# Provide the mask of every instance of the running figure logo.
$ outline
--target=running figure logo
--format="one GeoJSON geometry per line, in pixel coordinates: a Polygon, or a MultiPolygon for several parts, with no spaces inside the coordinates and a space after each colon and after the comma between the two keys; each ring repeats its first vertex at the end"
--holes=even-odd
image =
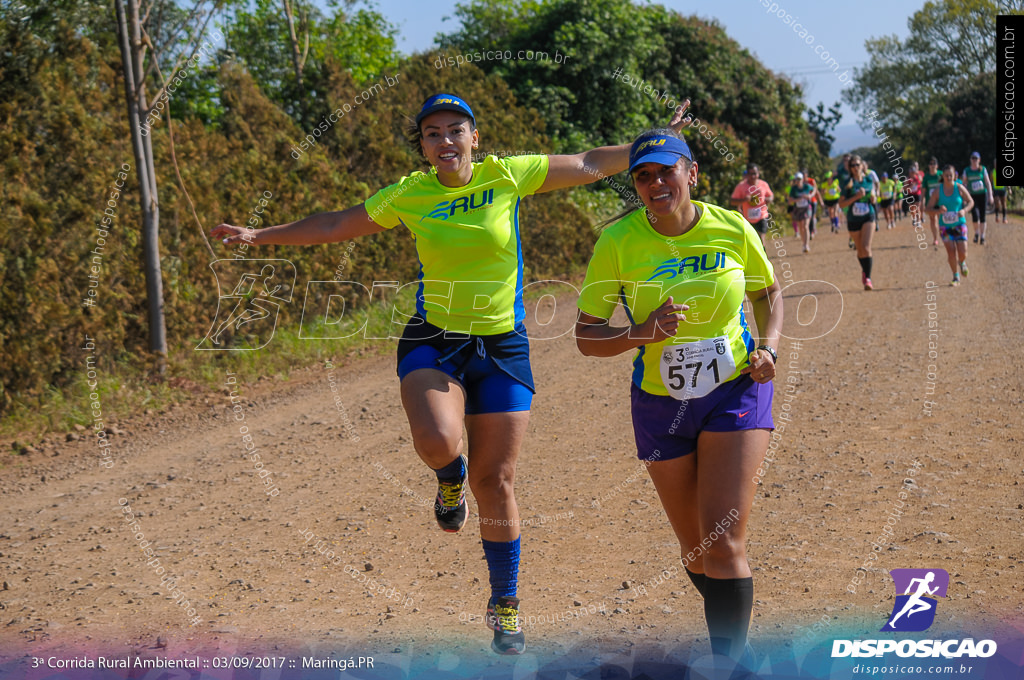
{"type": "Polygon", "coordinates": [[[891,573],[897,593],[890,618],[880,631],[901,631],[905,632],[924,631],[933,624],[937,607],[936,597],[946,597],[949,580],[949,574],[943,569],[892,569],[891,573]]]}
{"type": "Polygon", "coordinates": [[[222,259],[211,263],[218,285],[218,305],[217,314],[206,337],[195,349],[229,351],[254,350],[266,346],[273,337],[282,303],[290,303],[296,277],[296,269],[290,261],[275,259],[222,259]],[[238,281],[227,295],[222,292],[220,284],[222,276],[226,281],[238,281]],[[247,346],[232,346],[231,340],[236,336],[245,337],[247,346]]]}

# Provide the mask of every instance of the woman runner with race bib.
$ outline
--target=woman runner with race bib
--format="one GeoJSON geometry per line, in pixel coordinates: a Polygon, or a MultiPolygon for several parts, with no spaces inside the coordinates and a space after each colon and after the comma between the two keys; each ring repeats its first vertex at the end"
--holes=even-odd
{"type": "MultiPolygon", "coordinates": [[[[431,170],[412,173],[348,210],[316,214],[292,223],[260,229],[249,235],[244,227],[221,224],[210,233],[228,244],[246,240],[251,243],[297,245],[333,243],[401,226],[413,233],[420,267],[415,314],[410,317],[398,344],[397,373],[415,450],[438,479],[434,516],[443,531],[457,533],[467,521],[466,487],[470,487],[478,502],[481,543],[489,574],[490,592],[483,619],[494,632],[491,649],[500,654],[521,654],[525,648],[517,589],[521,549],[519,512],[514,493],[517,458],[527,430],[534,391],[522,295],[524,268],[520,238],[520,202],[530,195],[587,184],[627,168],[629,145],[596,148],[576,155],[486,156],[481,163],[471,159],[481,140],[470,104],[453,94],[440,93],[426,99],[409,133],[431,170]]],[[[670,124],[680,128],[688,99],[676,112],[670,124]]]]}
{"type": "Polygon", "coordinates": [[[966,213],[975,205],[972,197],[963,184],[956,182],[956,170],[952,164],[947,164],[942,171],[942,183],[931,195],[928,205],[929,214],[935,216],[941,228],[941,237],[946,248],[949,266],[953,273],[952,286],[958,286],[961,281],[961,274],[966,277],[969,273],[966,261],[968,233],[966,222],[966,213]]]}
{"type": "Polygon", "coordinates": [[[793,207],[792,220],[795,235],[802,238],[803,252],[810,252],[809,240],[812,236],[810,229],[811,206],[812,200],[817,194],[817,189],[806,182],[803,172],[797,172],[787,194],[787,202],[793,207]]]}
{"type": "Polygon", "coordinates": [[[647,209],[632,212],[606,228],[598,239],[578,303],[577,344],[584,355],[608,358],[635,349],[632,378],[632,417],[638,456],[646,465],[681,547],[684,568],[702,597],[713,652],[750,666],[752,659],[746,641],[753,600],[753,584],[745,550],[745,531],[756,487],[754,480],[769,444],[775,358],[783,320],[782,293],[755,229],[738,213],[690,199],[690,188],[697,183],[698,167],[687,144],[669,128],[644,132],[631,146],[629,169],[637,192],[647,209]],[[745,295],[750,297],[761,341],[750,332],[742,307],[745,295]],[[623,305],[632,325],[615,328],[608,323],[618,303],[623,305]]]}
{"type": "Polygon", "coordinates": [[[963,182],[967,187],[974,205],[971,211],[972,221],[974,228],[974,243],[985,246],[987,229],[986,218],[987,206],[993,204],[993,194],[988,172],[985,166],[980,164],[980,153],[976,151],[971,154],[968,165],[963,172],[963,182]]]}
{"type": "Polygon", "coordinates": [[[873,290],[871,275],[873,261],[871,247],[876,219],[874,203],[874,183],[864,174],[864,167],[860,157],[855,155],[850,158],[849,166],[851,174],[851,179],[843,193],[843,197],[839,203],[839,207],[847,210],[847,228],[855,247],[862,270],[862,283],[865,290],[873,290]]]}
{"type": "Polygon", "coordinates": [[[838,178],[834,177],[832,171],[827,171],[822,186],[820,189],[828,212],[832,233],[838,233],[840,225],[839,212],[837,205],[841,194],[840,182],[838,178]]]}
{"type": "Polygon", "coordinates": [[[730,203],[737,211],[741,212],[759,235],[764,248],[765,238],[771,217],[768,206],[775,197],[768,183],[760,178],[759,167],[753,163],[748,163],[745,179],[735,187],[730,199],[730,203]]]}

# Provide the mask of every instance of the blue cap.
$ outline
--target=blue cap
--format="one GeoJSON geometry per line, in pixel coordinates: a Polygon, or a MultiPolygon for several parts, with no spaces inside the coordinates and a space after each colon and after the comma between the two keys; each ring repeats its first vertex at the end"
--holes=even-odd
{"type": "Polygon", "coordinates": [[[454,111],[468,116],[472,121],[475,127],[475,117],[469,105],[462,99],[455,95],[442,93],[429,97],[424,103],[419,113],[416,117],[415,121],[418,127],[424,118],[433,113],[440,111],[454,111]]]}
{"type": "Polygon", "coordinates": [[[654,135],[639,139],[632,144],[629,157],[629,171],[632,172],[635,167],[644,163],[656,163],[669,166],[674,165],[681,156],[693,161],[692,154],[688,146],[684,141],[673,136],[659,135],[654,135]]]}
{"type": "Polygon", "coordinates": [[[977,151],[973,151],[970,157],[973,158],[981,158],[980,153],[977,151]]]}

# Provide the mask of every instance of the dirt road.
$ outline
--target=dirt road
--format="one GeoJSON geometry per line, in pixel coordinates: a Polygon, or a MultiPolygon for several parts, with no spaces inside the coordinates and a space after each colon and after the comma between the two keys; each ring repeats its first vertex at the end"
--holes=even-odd
{"type": "MultiPolygon", "coordinates": [[[[490,635],[480,622],[489,589],[474,521],[456,536],[439,531],[429,510],[436,484],[412,449],[391,357],[341,361],[336,367],[312,366],[288,383],[225,374],[225,390],[168,413],[117,424],[112,467],[104,467],[91,440],[72,441],[7,464],[0,472],[4,509],[0,537],[0,661],[5,669],[26,669],[24,657],[90,652],[183,655],[197,651],[325,654],[330,650],[362,650],[399,666],[415,656],[443,671],[461,663],[504,664],[487,651],[490,635]],[[263,473],[243,453],[247,435],[261,455],[263,473]],[[232,411],[232,378],[244,394],[232,411]],[[182,591],[189,606],[174,604],[182,591]]],[[[752,639],[778,645],[878,632],[893,604],[892,568],[942,567],[951,579],[930,636],[989,630],[1022,635],[1024,517],[1021,338],[1024,333],[1024,230],[1019,220],[992,226],[988,246],[969,245],[970,276],[953,289],[944,253],[918,244],[909,221],[875,235],[875,292],[861,291],[858,264],[845,236],[820,233],[804,255],[791,235],[767,248],[786,287],[787,340],[781,346],[774,415],[785,426],[769,456],[751,520],[749,552],[756,584],[752,639]],[[873,542],[887,539],[872,560],[873,542]]],[[[677,659],[707,654],[702,605],[679,566],[678,547],[650,482],[635,460],[628,410],[629,356],[603,360],[580,357],[570,336],[575,298],[537,300],[530,306],[537,397],[519,468],[516,493],[525,525],[519,587],[530,653],[525,669],[570,651],[677,659]]]]}

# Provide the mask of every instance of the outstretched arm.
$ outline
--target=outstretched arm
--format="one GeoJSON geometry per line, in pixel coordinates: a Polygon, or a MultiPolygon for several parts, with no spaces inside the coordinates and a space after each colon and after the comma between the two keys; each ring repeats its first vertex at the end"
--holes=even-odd
{"type": "MultiPolygon", "coordinates": [[[[548,157],[549,161],[548,173],[537,194],[591,183],[626,170],[628,166],[630,144],[613,146],[599,147],[582,153],[570,155],[552,155],[548,157]]],[[[689,104],[689,98],[675,110],[669,126],[678,133],[682,128],[684,113],[689,104]]]]}
{"type": "Polygon", "coordinates": [[[224,243],[229,245],[238,243],[288,245],[311,245],[338,242],[356,237],[380,232],[386,229],[372,220],[366,210],[363,203],[343,211],[318,213],[291,223],[273,226],[262,229],[254,229],[226,224],[220,224],[211,231],[211,238],[222,238],[224,243]]]}

